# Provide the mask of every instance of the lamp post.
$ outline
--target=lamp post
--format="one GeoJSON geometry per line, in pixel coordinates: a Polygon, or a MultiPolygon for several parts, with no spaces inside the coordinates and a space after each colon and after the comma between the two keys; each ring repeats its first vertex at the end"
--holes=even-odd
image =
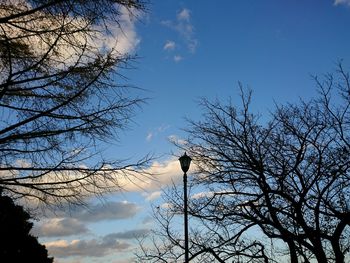
{"type": "Polygon", "coordinates": [[[186,174],[189,169],[190,165],[192,159],[185,152],[184,155],[179,158],[180,163],[182,171],[184,172],[183,180],[184,186],[184,227],[185,247],[185,263],[189,263],[189,257],[188,238],[188,209],[187,190],[187,174],[186,174]]]}

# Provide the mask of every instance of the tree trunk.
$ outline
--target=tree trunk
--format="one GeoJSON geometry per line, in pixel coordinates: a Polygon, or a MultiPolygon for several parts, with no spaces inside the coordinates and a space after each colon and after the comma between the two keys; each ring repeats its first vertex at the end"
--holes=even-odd
{"type": "Polygon", "coordinates": [[[344,255],[341,250],[340,247],[338,240],[332,240],[331,243],[335,257],[335,262],[338,263],[342,263],[346,262],[344,260],[344,255]]]}
{"type": "Polygon", "coordinates": [[[328,263],[327,257],[324,251],[321,240],[318,238],[316,238],[310,241],[314,244],[314,248],[313,252],[316,258],[318,263],[328,263]]]}
{"type": "Polygon", "coordinates": [[[287,241],[288,247],[289,247],[290,255],[290,263],[298,263],[298,258],[297,254],[296,247],[293,241],[287,241]]]}

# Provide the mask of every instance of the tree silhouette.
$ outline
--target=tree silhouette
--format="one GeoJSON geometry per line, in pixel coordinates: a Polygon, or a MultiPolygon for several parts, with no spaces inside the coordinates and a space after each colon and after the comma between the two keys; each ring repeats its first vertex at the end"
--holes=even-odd
{"type": "Polygon", "coordinates": [[[88,0],[84,1],[62,0],[21,0],[17,1],[3,1],[0,5],[0,178],[0,184],[4,192],[14,198],[30,198],[49,204],[65,201],[80,204],[86,196],[93,194],[97,195],[120,187],[120,179],[129,175],[131,171],[138,171],[148,161],[148,157],[134,163],[121,162],[121,157],[106,158],[100,143],[117,139],[120,130],[126,127],[135,110],[144,100],[138,97],[130,86],[126,85],[120,69],[128,67],[128,63],[132,57],[118,48],[118,40],[127,34],[127,30],[131,27],[128,20],[146,8],[141,0],[104,0],[100,1],[88,0]]]}
{"type": "Polygon", "coordinates": [[[53,258],[49,258],[45,246],[40,244],[36,238],[30,234],[33,225],[30,221],[30,215],[26,212],[25,212],[21,206],[14,204],[11,198],[1,195],[0,196],[0,254],[1,262],[7,263],[18,262],[26,262],[49,263],[53,263],[53,258]]]}
{"type": "MultiPolygon", "coordinates": [[[[293,263],[304,262],[329,262],[344,263],[350,249],[350,81],[349,75],[340,64],[335,74],[327,74],[324,79],[314,79],[318,88],[318,96],[308,102],[302,101],[297,104],[278,105],[271,115],[270,121],[264,121],[250,111],[251,95],[242,93],[242,108],[216,101],[203,100],[204,115],[202,121],[192,121],[188,130],[189,137],[186,144],[178,146],[190,155],[198,170],[191,179],[192,191],[198,191],[190,200],[189,209],[191,216],[190,252],[192,260],[227,262],[271,262],[289,260],[293,263]]],[[[166,208],[156,210],[155,215],[159,223],[157,234],[161,236],[161,240],[153,251],[144,246],[143,260],[153,260],[160,263],[164,259],[170,260],[183,255],[183,239],[174,224],[180,219],[175,215],[183,213],[181,189],[174,188],[168,195],[166,208]]]]}

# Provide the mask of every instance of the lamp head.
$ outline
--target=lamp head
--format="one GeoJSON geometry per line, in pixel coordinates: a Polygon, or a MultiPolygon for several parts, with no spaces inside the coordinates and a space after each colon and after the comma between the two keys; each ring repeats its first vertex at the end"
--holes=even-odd
{"type": "Polygon", "coordinates": [[[180,163],[182,171],[185,173],[189,170],[190,164],[192,159],[191,159],[186,153],[185,151],[184,155],[179,158],[180,163]]]}

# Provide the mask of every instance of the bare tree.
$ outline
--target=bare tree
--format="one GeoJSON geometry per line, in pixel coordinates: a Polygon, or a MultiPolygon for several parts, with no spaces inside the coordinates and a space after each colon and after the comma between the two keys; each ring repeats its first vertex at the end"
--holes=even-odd
{"type": "MultiPolygon", "coordinates": [[[[189,221],[190,228],[189,235],[189,260],[192,262],[243,262],[258,263],[277,262],[272,259],[269,243],[260,240],[253,239],[243,231],[237,231],[237,224],[229,223],[225,220],[209,220],[199,212],[203,207],[204,197],[212,195],[206,193],[192,194],[190,189],[189,215],[191,215],[189,221]],[[201,203],[197,201],[201,199],[201,203]]],[[[179,262],[183,261],[185,248],[184,244],[183,221],[183,188],[174,185],[170,190],[164,191],[163,196],[162,204],[154,207],[153,212],[156,228],[153,229],[149,235],[139,239],[139,250],[136,254],[136,258],[137,262],[179,262]]],[[[191,189],[196,188],[192,184],[191,189]]]]}
{"type": "MultiPolygon", "coordinates": [[[[250,111],[251,93],[241,95],[243,107],[239,109],[231,104],[224,105],[218,101],[212,102],[204,99],[201,104],[204,109],[203,121],[190,121],[187,144],[178,146],[191,156],[197,166],[197,171],[192,180],[194,187],[203,192],[199,198],[192,198],[190,205],[191,220],[197,220],[190,225],[198,228],[198,236],[205,237],[199,245],[213,250],[218,255],[217,262],[226,262],[225,253],[236,262],[267,262],[289,258],[290,262],[331,262],[344,263],[350,248],[350,154],[350,92],[349,75],[340,64],[335,75],[328,74],[321,80],[314,76],[318,89],[318,97],[309,101],[281,106],[277,105],[268,123],[250,111]],[[233,247],[222,246],[220,242],[233,247]]],[[[172,196],[168,201],[181,212],[181,199],[177,205],[172,196]]],[[[191,246],[198,246],[196,233],[192,231],[191,246]]],[[[171,228],[171,220],[166,219],[160,225],[166,229],[171,228]]],[[[196,255],[196,250],[191,250],[192,256],[196,255]]],[[[167,247],[161,247],[165,252],[167,247]]],[[[155,254],[147,251],[149,255],[155,254]]],[[[181,243],[176,245],[181,248],[181,243]]]]}
{"type": "Polygon", "coordinates": [[[99,194],[117,187],[120,179],[131,171],[137,170],[147,163],[147,157],[134,164],[125,164],[120,160],[108,160],[103,156],[99,143],[116,139],[119,131],[125,128],[134,113],[135,107],[139,107],[144,100],[133,95],[132,87],[125,84],[120,70],[127,67],[131,58],[117,40],[127,37],[128,21],[145,9],[145,4],[140,0],[104,0],[100,1],[86,0],[82,1],[64,0],[7,0],[0,3],[0,160],[0,184],[4,192],[14,198],[32,198],[49,204],[65,200],[74,203],[79,203],[85,195],[99,194]]]}

